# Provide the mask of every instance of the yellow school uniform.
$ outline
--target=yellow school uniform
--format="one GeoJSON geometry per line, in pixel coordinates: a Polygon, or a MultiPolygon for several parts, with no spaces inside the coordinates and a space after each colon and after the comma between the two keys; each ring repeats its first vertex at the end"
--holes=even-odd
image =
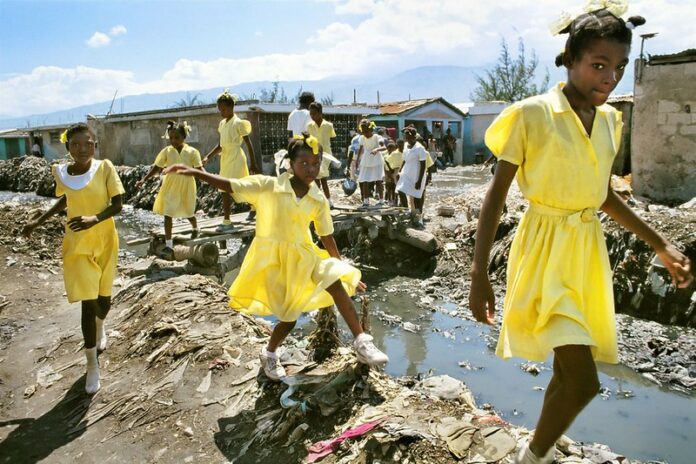
{"type": "MultiPolygon", "coordinates": [[[[186,176],[175,173],[170,173],[165,175],[153,207],[153,212],[165,216],[181,218],[189,218],[195,215],[197,192],[195,178],[191,176],[186,176]]],[[[154,164],[162,169],[180,163],[190,167],[198,168],[202,166],[201,157],[198,150],[185,143],[180,153],[171,145],[163,149],[157,156],[154,164]]]]}
{"type": "Polygon", "coordinates": [[[589,346],[596,361],[617,363],[617,348],[611,271],[603,233],[596,212],[605,201],[613,161],[620,144],[622,126],[621,113],[607,104],[597,107],[590,137],[562,92],[564,83],[560,83],[547,93],[518,102],[503,111],[486,131],[485,142],[496,157],[519,166],[516,177],[520,189],[531,204],[520,223],[510,251],[503,321],[496,354],[504,358],[515,356],[541,361],[556,347],[573,344],[589,346]]]}
{"type": "Polygon", "coordinates": [[[297,199],[290,183],[289,172],[276,177],[256,175],[230,181],[235,201],[249,203],[256,207],[256,233],[239,272],[229,291],[230,307],[243,313],[259,315],[274,315],[282,321],[295,321],[301,313],[332,305],[334,301],[325,289],[339,279],[350,296],[354,295],[361,276],[360,271],[340,260],[330,257],[328,252],[319,248],[313,243],[309,228],[310,223],[314,224],[315,231],[320,236],[330,235],[334,230],[328,201],[314,183],[302,199],[297,199]]]}
{"type": "Polygon", "coordinates": [[[318,139],[319,143],[322,147],[322,162],[317,179],[327,178],[330,173],[329,168],[331,163],[338,160],[332,155],[331,144],[331,139],[337,137],[332,123],[323,119],[320,127],[313,120],[307,127],[307,132],[312,136],[318,139]]]}
{"type": "MultiPolygon", "coordinates": [[[[64,280],[68,301],[72,302],[95,299],[99,296],[110,296],[117,263],[119,244],[114,219],[109,218],[86,230],[74,232],[66,224],[62,250],[64,273],[64,280]]],[[[109,160],[93,160],[90,168],[85,174],[74,176],[67,173],[68,164],[52,165],[52,173],[56,183],[56,197],[67,196],[67,220],[80,216],[93,216],[105,210],[111,203],[111,198],[124,193],[124,189],[113,165],[109,160]]]]}
{"type": "Polygon", "coordinates": [[[229,179],[245,177],[249,175],[246,156],[242,148],[243,138],[251,133],[251,122],[241,119],[235,114],[232,118],[220,120],[218,129],[220,136],[221,155],[220,156],[220,175],[229,179]]]}
{"type": "Polygon", "coordinates": [[[394,150],[392,153],[386,154],[384,158],[385,162],[385,181],[391,184],[396,184],[397,176],[403,164],[403,153],[398,150],[394,150]],[[389,172],[386,170],[388,168],[394,172],[389,172]]]}

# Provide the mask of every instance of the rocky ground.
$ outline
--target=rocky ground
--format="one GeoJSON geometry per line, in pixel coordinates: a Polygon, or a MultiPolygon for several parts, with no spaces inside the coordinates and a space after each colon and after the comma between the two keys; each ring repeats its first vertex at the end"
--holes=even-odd
{"type": "MultiPolygon", "coordinates": [[[[37,212],[37,207],[6,202],[0,205],[0,261],[7,263],[0,272],[0,462],[98,462],[299,462],[326,448],[317,443],[334,438],[364,423],[374,428],[342,443],[321,462],[508,462],[529,431],[506,423],[492,412],[478,407],[465,386],[448,377],[395,379],[357,365],[349,349],[339,347],[325,363],[313,363],[308,339],[298,337],[289,342],[285,360],[295,374],[295,385],[272,384],[260,373],[256,354],[268,333],[268,323],[227,311],[225,289],[202,276],[180,276],[162,266],[142,266],[129,257],[122,260],[109,327],[110,347],[100,358],[105,388],[91,400],[83,395],[84,360],[80,352],[79,306],[67,304],[62,288],[60,253],[63,218],[51,219],[28,241],[18,237],[21,224],[37,212]]],[[[424,279],[417,293],[424,309],[432,310],[434,299],[457,303],[459,317],[470,318],[466,303],[474,230],[485,186],[460,195],[432,201],[427,227],[441,242],[441,251],[433,256],[423,252],[405,253],[405,245],[380,237],[371,240],[367,235],[340,238],[344,249],[365,265],[384,267],[384,273],[401,273],[424,279]],[[454,207],[454,218],[435,214],[441,204],[454,207]]],[[[696,335],[695,330],[619,315],[621,361],[654,382],[691,394],[696,386],[696,335]]],[[[618,310],[648,311],[650,305],[669,322],[693,327],[693,289],[683,294],[668,286],[659,270],[649,269],[649,254],[609,221],[604,221],[614,266],[625,279],[617,281],[618,310]]],[[[643,215],[681,246],[695,262],[694,209],[662,207],[634,200],[643,215]]],[[[46,161],[33,159],[0,163],[0,189],[51,192],[46,161]]],[[[498,236],[491,267],[498,302],[503,299],[507,248],[525,205],[518,191],[512,191],[498,236]]],[[[601,445],[584,445],[565,438],[559,445],[558,462],[620,462],[620,458],[601,445]]],[[[147,168],[119,168],[130,203],[145,207],[153,202],[158,180],[136,193],[133,186],[147,168]]],[[[204,206],[214,212],[217,193],[201,189],[204,206]]],[[[343,197],[335,180],[332,185],[335,197],[343,197]]]]}

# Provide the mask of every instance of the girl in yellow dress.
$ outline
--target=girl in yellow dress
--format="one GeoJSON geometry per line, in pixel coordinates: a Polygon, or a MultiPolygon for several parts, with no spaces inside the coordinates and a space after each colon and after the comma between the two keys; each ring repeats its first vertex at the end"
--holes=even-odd
{"type": "Polygon", "coordinates": [[[599,384],[595,362],[618,363],[611,271],[605,241],[597,214],[600,210],[650,244],[664,263],[678,287],[688,286],[692,280],[689,259],[639,218],[609,187],[611,167],[621,139],[621,114],[605,102],[618,83],[628,63],[632,28],[645,22],[642,17],[631,17],[626,23],[620,17],[627,7],[619,1],[613,0],[604,8],[594,6],[556,31],[569,34],[564,51],[556,63],[567,67],[567,83],[559,83],[547,93],[515,103],[500,114],[487,131],[485,138],[486,144],[499,161],[479,218],[469,300],[471,310],[478,321],[494,324],[494,294],[487,275],[489,255],[509,186],[514,177],[530,205],[519,225],[510,252],[507,276],[507,289],[497,354],[506,359],[514,356],[542,362],[553,351],[553,375],[546,392],[540,417],[532,441],[520,450],[516,463],[551,463],[555,457],[555,443],[598,392],[599,384]]]}
{"type": "MultiPolygon", "coordinates": [[[[172,218],[187,218],[191,224],[192,228],[191,238],[196,238],[199,232],[195,215],[197,192],[195,179],[174,174],[165,175],[153,207],[153,212],[164,216],[165,240],[166,244],[163,253],[173,256],[172,223],[172,218]]],[[[166,130],[170,145],[162,150],[157,156],[153,165],[147,175],[137,183],[136,187],[140,189],[147,179],[162,172],[164,168],[176,164],[183,164],[198,169],[202,169],[202,163],[199,151],[184,142],[191,128],[185,122],[177,124],[173,121],[168,121],[166,130]]]]}
{"type": "MultiPolygon", "coordinates": [[[[220,154],[220,176],[230,179],[239,179],[250,175],[250,171],[247,165],[247,158],[242,147],[243,142],[246,146],[250,161],[252,174],[260,172],[256,165],[253,147],[249,135],[252,129],[251,123],[238,117],[234,112],[235,105],[237,98],[226,89],[217,99],[218,110],[223,118],[220,122],[218,129],[220,136],[220,143],[208,153],[203,160],[203,166],[207,164],[212,156],[220,154]]],[[[222,192],[223,202],[223,224],[218,228],[220,233],[228,231],[232,228],[230,217],[232,199],[228,193],[222,192]]],[[[249,214],[249,220],[254,216],[253,211],[249,214]]]]}
{"type": "Polygon", "coordinates": [[[388,360],[387,356],[375,347],[370,336],[363,332],[350,296],[366,287],[360,282],[361,272],[342,261],[333,236],[333,226],[328,201],[314,183],[322,162],[318,141],[306,133],[290,141],[287,156],[290,162],[290,171],[275,177],[257,175],[239,179],[228,179],[182,165],[175,165],[165,171],[194,176],[234,196],[236,201],[246,201],[257,209],[256,234],[242,265],[238,276],[229,290],[230,307],[243,313],[259,315],[275,315],[279,321],[260,356],[265,373],[270,379],[278,380],[286,375],[276,356],[276,350],[292,329],[301,313],[336,304],[355,338],[353,344],[358,361],[372,365],[384,365],[388,360]],[[326,250],[319,249],[313,242],[309,227],[312,223],[326,250]]]}
{"type": "Polygon", "coordinates": [[[117,263],[119,244],[113,216],[121,211],[124,189],[113,165],[109,160],[94,160],[96,136],[86,124],[81,123],[69,127],[62,137],[72,159],[70,164],[52,165],[52,173],[56,183],[56,195],[60,198],[48,211],[35,220],[25,225],[22,234],[30,238],[33,230],[53,215],[67,209],[67,220],[62,252],[66,293],[69,303],[80,301],[82,309],[81,325],[87,362],[87,368],[85,389],[88,394],[95,394],[101,388],[97,352],[105,349],[107,340],[103,322],[110,310],[112,287],[117,263]]]}

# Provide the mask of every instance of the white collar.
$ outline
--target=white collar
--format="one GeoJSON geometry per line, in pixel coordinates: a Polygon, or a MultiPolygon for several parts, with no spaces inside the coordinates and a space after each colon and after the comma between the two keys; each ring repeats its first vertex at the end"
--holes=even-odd
{"type": "Polygon", "coordinates": [[[102,161],[100,160],[92,159],[91,165],[88,171],[79,175],[70,175],[68,172],[68,168],[69,164],[59,164],[56,170],[61,182],[67,187],[73,190],[80,190],[87,186],[94,176],[102,161]]]}

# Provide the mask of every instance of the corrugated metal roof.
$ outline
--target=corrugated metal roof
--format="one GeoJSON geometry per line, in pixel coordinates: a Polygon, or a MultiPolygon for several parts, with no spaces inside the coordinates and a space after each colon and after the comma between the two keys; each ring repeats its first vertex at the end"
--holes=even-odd
{"type": "Polygon", "coordinates": [[[613,103],[628,102],[632,103],[633,101],[633,94],[627,94],[623,95],[620,95],[610,96],[607,101],[607,103],[613,103]]]}
{"type": "Polygon", "coordinates": [[[413,109],[426,104],[434,102],[441,98],[428,98],[426,99],[422,99],[402,101],[383,103],[379,105],[379,110],[381,115],[396,115],[413,109]]]}
{"type": "Polygon", "coordinates": [[[650,65],[673,64],[691,62],[696,62],[696,49],[689,49],[673,54],[655,55],[651,55],[648,64],[650,65]]]}

